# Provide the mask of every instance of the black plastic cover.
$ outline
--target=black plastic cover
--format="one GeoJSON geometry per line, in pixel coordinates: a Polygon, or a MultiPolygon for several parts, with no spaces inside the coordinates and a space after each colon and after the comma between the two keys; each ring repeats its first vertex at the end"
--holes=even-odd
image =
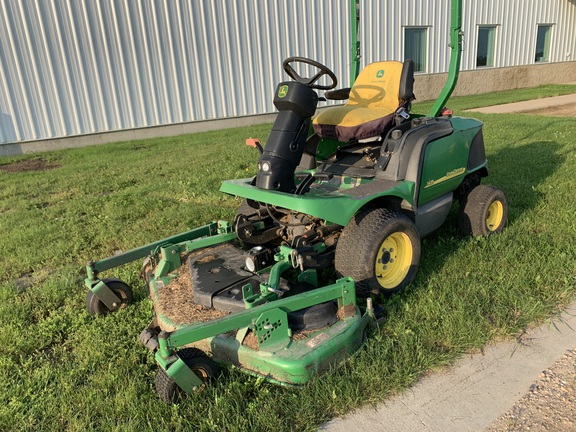
{"type": "MultiPolygon", "coordinates": [[[[225,311],[234,312],[245,310],[245,305],[243,301],[242,287],[250,282],[255,293],[259,291],[260,283],[267,281],[267,275],[256,275],[243,269],[247,252],[230,244],[225,245],[209,248],[196,255],[192,255],[188,260],[188,265],[190,273],[191,286],[194,297],[194,302],[203,306],[225,311]]],[[[286,283],[282,281],[282,288],[288,289],[286,283]]]]}
{"type": "Polygon", "coordinates": [[[399,99],[407,101],[410,101],[416,98],[415,97],[413,92],[414,76],[414,62],[410,59],[404,60],[401,78],[399,92],[399,99]]]}
{"type": "Polygon", "coordinates": [[[310,123],[310,119],[317,107],[318,99],[316,92],[308,87],[297,82],[283,82],[278,85],[275,96],[274,104],[280,111],[275,121],[262,155],[259,160],[258,171],[256,179],[256,186],[261,189],[291,192],[295,191],[294,173],[303,155],[310,123]]]}

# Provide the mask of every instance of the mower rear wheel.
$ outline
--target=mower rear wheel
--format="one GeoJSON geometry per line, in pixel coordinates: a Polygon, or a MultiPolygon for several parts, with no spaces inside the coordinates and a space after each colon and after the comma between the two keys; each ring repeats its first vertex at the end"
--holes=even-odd
{"type": "Polygon", "coordinates": [[[335,258],[335,266],[338,273],[344,276],[351,276],[357,283],[357,289],[365,288],[374,293],[380,292],[387,296],[400,291],[408,285],[414,278],[417,272],[421,251],[420,236],[414,224],[406,215],[383,208],[360,210],[343,230],[337,244],[335,258]]]}
{"type": "Polygon", "coordinates": [[[459,227],[465,235],[479,236],[483,236],[487,237],[495,233],[500,233],[503,229],[507,221],[508,211],[508,206],[507,199],[503,191],[495,187],[486,185],[479,185],[470,191],[463,199],[461,205],[459,221],[459,227]]]}
{"type": "MultiPolygon", "coordinates": [[[[202,350],[195,348],[185,348],[178,351],[178,355],[185,363],[204,383],[197,391],[202,391],[206,385],[218,371],[218,365],[207,356],[202,350]]],[[[156,391],[162,400],[167,403],[177,403],[181,398],[183,391],[167,373],[163,368],[159,368],[156,377],[155,385],[156,391]]]]}
{"type": "MultiPolygon", "coordinates": [[[[114,292],[114,294],[120,298],[121,302],[118,309],[125,307],[133,302],[133,292],[129,285],[118,279],[114,278],[106,278],[101,280],[114,292]]],[[[89,313],[93,315],[105,315],[112,311],[98,298],[94,292],[90,290],[87,294],[86,299],[86,306],[89,313]]]]}

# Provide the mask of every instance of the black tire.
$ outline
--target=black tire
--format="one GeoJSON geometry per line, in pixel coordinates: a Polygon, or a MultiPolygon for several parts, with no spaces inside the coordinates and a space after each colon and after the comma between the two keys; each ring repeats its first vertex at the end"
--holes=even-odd
{"type": "MultiPolygon", "coordinates": [[[[119,309],[125,307],[133,302],[133,293],[131,288],[121,280],[113,278],[106,278],[101,280],[121,299],[121,304],[119,305],[119,309]]],[[[93,315],[106,315],[112,311],[90,290],[87,294],[86,299],[86,306],[89,313],[93,315]]]]}
{"type": "Polygon", "coordinates": [[[501,232],[506,225],[508,214],[508,204],[507,199],[503,191],[495,187],[486,185],[479,185],[471,190],[463,199],[461,203],[459,221],[459,229],[466,235],[487,237],[493,234],[501,232]]]}
{"type": "Polygon", "coordinates": [[[387,296],[397,293],[406,287],[414,278],[417,272],[421,253],[421,247],[420,236],[414,223],[406,215],[383,208],[378,208],[360,211],[354,216],[343,230],[336,247],[335,260],[335,268],[340,275],[352,277],[356,282],[358,290],[366,289],[375,293],[380,292],[387,296]]]}
{"type": "MultiPolygon", "coordinates": [[[[204,383],[197,391],[202,391],[210,380],[215,376],[219,369],[216,363],[206,356],[204,352],[196,348],[186,348],[179,350],[177,354],[194,373],[199,376],[204,383]]],[[[167,373],[163,368],[159,367],[157,373],[155,383],[156,392],[163,401],[167,403],[177,403],[184,392],[167,373]]]]}

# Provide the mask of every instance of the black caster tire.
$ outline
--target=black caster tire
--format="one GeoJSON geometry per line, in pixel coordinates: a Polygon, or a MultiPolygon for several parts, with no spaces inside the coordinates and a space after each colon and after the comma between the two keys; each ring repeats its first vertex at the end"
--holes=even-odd
{"type": "MultiPolygon", "coordinates": [[[[131,288],[121,280],[113,278],[106,278],[101,280],[120,298],[121,302],[118,309],[125,307],[133,302],[133,293],[131,288]]],[[[90,290],[87,294],[86,299],[86,303],[87,311],[92,315],[106,315],[112,311],[90,290]]]]}
{"type": "MultiPolygon", "coordinates": [[[[197,391],[202,391],[213,377],[218,373],[219,369],[218,365],[213,361],[202,351],[196,348],[186,348],[179,350],[177,354],[194,373],[199,376],[204,383],[197,391]]],[[[168,374],[165,370],[159,367],[157,373],[155,383],[156,391],[162,401],[168,403],[178,403],[184,392],[168,374]]]]}

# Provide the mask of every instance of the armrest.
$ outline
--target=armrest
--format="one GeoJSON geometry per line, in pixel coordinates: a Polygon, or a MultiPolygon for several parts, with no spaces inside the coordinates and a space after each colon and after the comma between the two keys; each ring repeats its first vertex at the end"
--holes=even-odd
{"type": "Polygon", "coordinates": [[[341,89],[326,91],[323,96],[327,99],[332,100],[345,100],[349,98],[349,96],[351,88],[343,88],[341,89]]]}

